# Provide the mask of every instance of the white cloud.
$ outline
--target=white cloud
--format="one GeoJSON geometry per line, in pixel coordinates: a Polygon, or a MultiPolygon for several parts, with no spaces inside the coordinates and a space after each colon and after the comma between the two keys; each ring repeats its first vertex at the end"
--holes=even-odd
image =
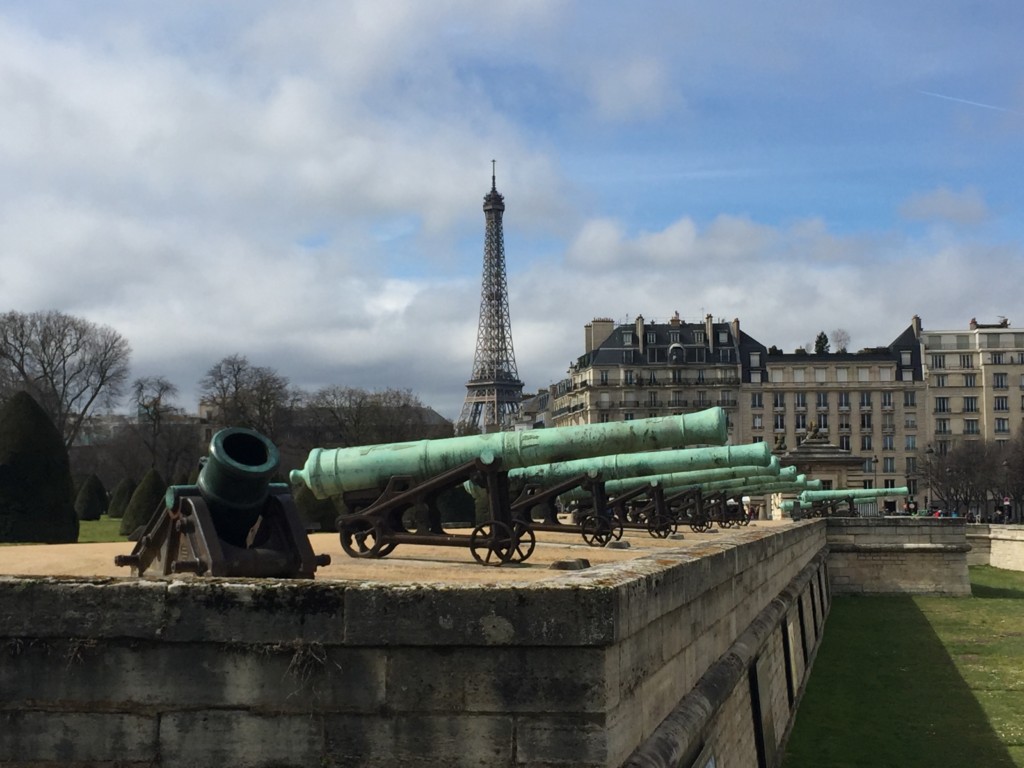
{"type": "Polygon", "coordinates": [[[988,219],[990,215],[981,192],[976,187],[967,187],[958,193],[944,186],[928,192],[915,195],[904,202],[899,209],[903,217],[910,220],[936,221],[964,225],[976,225],[988,219]]]}

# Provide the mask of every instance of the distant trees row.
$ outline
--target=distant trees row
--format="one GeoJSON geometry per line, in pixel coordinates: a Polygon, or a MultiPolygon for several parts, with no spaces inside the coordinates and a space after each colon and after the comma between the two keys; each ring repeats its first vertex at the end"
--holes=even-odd
{"type": "Polygon", "coordinates": [[[990,504],[1001,508],[1004,499],[1009,498],[1012,520],[1023,521],[1022,508],[1024,501],[1024,433],[1019,433],[1014,439],[1001,443],[986,441],[966,441],[959,443],[943,454],[929,452],[918,468],[922,475],[919,488],[924,488],[931,504],[939,502],[948,510],[965,513],[976,510],[984,513],[990,504]]]}

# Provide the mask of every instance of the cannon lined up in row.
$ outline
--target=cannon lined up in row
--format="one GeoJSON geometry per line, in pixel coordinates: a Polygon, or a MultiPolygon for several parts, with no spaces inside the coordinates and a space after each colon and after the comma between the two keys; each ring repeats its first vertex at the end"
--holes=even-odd
{"type": "MultiPolygon", "coordinates": [[[[338,519],[342,548],[352,557],[384,558],[400,544],[468,547],[476,561],[486,565],[526,561],[535,547],[534,528],[517,512],[530,501],[511,496],[509,474],[511,470],[609,455],[657,451],[697,445],[723,445],[727,439],[727,423],[721,407],[692,414],[630,421],[339,449],[314,449],[302,469],[291,472],[292,483],[303,482],[317,498],[339,497],[349,512],[338,519]],[[486,519],[467,534],[447,532],[441,523],[440,496],[470,482],[486,490],[486,519]]],[[[585,482],[585,474],[568,482],[585,482]]]]}
{"type": "Polygon", "coordinates": [[[810,517],[843,516],[857,516],[856,502],[860,499],[876,499],[888,496],[907,496],[910,488],[904,487],[888,488],[817,490],[806,490],[800,493],[795,501],[785,501],[782,506],[783,510],[790,513],[795,520],[810,517]]]}
{"type": "MultiPolygon", "coordinates": [[[[513,500],[511,505],[513,518],[537,531],[580,534],[588,544],[603,545],[612,538],[620,538],[623,525],[634,522],[653,536],[664,538],[675,531],[664,514],[653,513],[642,521],[615,520],[617,512],[629,497],[641,494],[648,485],[657,498],[659,491],[658,479],[668,475],[651,475],[652,472],[667,472],[673,476],[680,474],[671,470],[686,469],[690,478],[730,471],[738,461],[763,471],[777,461],[771,454],[768,446],[762,443],[735,447],[707,447],[616,455],[539,465],[509,471],[509,480],[513,500]],[[588,514],[576,514],[572,523],[559,520],[558,509],[588,501],[588,514]],[[620,485],[632,488],[627,498],[624,490],[620,485]],[[614,503],[609,498],[609,493],[615,494],[614,503]]],[[[472,484],[467,484],[467,490],[478,500],[488,496],[485,490],[472,484]]]]}

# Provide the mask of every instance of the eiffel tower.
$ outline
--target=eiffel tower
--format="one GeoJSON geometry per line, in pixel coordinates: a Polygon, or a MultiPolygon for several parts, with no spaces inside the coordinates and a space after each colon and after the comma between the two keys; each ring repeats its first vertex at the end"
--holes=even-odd
{"type": "Polygon", "coordinates": [[[503,196],[496,190],[494,162],[492,159],[492,188],[484,198],[485,234],[482,289],[476,347],[472,375],[466,386],[467,394],[459,420],[461,428],[476,426],[483,432],[498,431],[509,426],[513,418],[519,414],[523,385],[518,375],[513,348],[507,289],[502,220],[505,208],[503,196]]]}

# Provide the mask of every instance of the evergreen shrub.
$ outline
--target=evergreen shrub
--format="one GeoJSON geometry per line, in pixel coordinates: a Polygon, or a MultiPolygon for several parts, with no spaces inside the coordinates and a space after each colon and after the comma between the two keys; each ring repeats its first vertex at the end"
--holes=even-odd
{"type": "Polygon", "coordinates": [[[123,478],[115,487],[110,499],[107,512],[108,516],[112,518],[122,518],[128,503],[137,485],[133,479],[129,478],[123,478]]]}
{"type": "Polygon", "coordinates": [[[93,474],[88,476],[82,484],[76,496],[74,506],[76,514],[79,520],[98,520],[106,510],[108,504],[106,490],[97,475],[93,474]]]}
{"type": "Polygon", "coordinates": [[[126,536],[131,536],[138,528],[146,526],[157,511],[162,509],[165,494],[167,487],[159,472],[155,469],[150,469],[134,491],[121,519],[120,534],[126,536]]]}

